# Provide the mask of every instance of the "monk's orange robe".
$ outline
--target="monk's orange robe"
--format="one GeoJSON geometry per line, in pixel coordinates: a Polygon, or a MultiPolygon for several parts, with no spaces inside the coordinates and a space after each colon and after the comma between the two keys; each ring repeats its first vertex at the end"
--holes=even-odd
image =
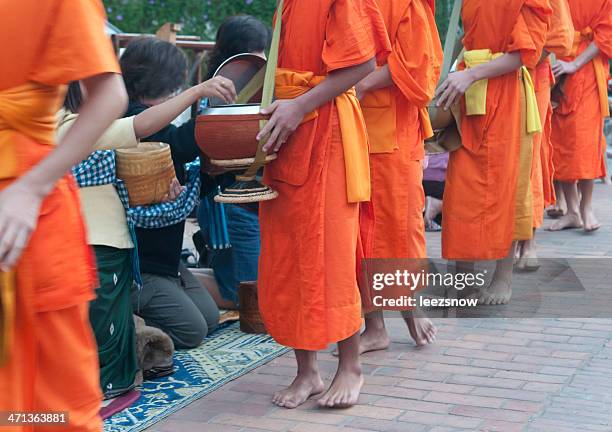
{"type": "MultiPolygon", "coordinates": [[[[521,72],[517,71],[488,80],[486,99],[486,115],[467,115],[464,97],[461,106],[461,130],[463,146],[451,154],[447,174],[443,208],[444,220],[442,238],[442,253],[444,258],[456,260],[477,260],[500,259],[507,255],[514,238],[516,203],[521,142],[526,126],[521,120],[521,72]]],[[[463,5],[462,15],[465,31],[464,44],[466,51],[488,49],[494,54],[520,52],[524,66],[533,68],[539,60],[545,40],[550,11],[548,0],[466,0],[463,5]]],[[[530,164],[526,179],[529,183],[530,164]]]]}
{"type": "MultiPolygon", "coordinates": [[[[534,136],[532,176],[531,181],[533,196],[533,228],[539,228],[543,222],[543,215],[545,207],[554,204],[556,200],[553,182],[554,176],[553,151],[551,140],[552,115],[551,90],[554,80],[550,60],[547,56],[537,65],[535,73],[535,87],[543,130],[534,136]]],[[[550,24],[544,49],[548,53],[553,53],[558,57],[568,56],[571,52],[574,38],[574,29],[567,0],[551,0],[550,2],[553,12],[551,16],[550,24]]]]}
{"type": "MultiPolygon", "coordinates": [[[[356,282],[356,253],[359,225],[358,202],[370,200],[367,140],[364,122],[354,91],[349,91],[321,107],[300,126],[281,149],[277,159],[265,169],[265,182],[279,193],[278,199],[260,203],[261,247],[258,284],[260,309],[267,330],[280,343],[297,349],[318,350],[352,335],[359,330],[361,323],[360,297],[356,282]]],[[[276,98],[293,98],[317,85],[332,71],[361,64],[374,58],[378,51],[388,51],[389,43],[380,14],[376,17],[369,13],[365,0],[287,0],[284,5],[276,91],[276,98]]]]}
{"type": "MultiPolygon", "coordinates": [[[[99,386],[97,351],[88,320],[88,302],[94,295],[95,269],[81,215],[77,186],[70,175],[61,179],[43,202],[36,229],[16,267],[16,309],[14,339],[7,363],[0,368],[0,409],[6,411],[68,411],[69,427],[50,427],[43,430],[84,431],[100,431],[102,426],[98,414],[101,398],[99,386]]],[[[53,151],[55,115],[63,102],[65,83],[107,72],[120,72],[110,43],[104,32],[104,15],[101,3],[96,1],[58,0],[22,0],[0,2],[0,16],[7,17],[0,28],[0,39],[4,41],[0,50],[0,190],[4,189],[53,151]]],[[[8,427],[8,431],[34,431],[31,426],[8,427]]]]}
{"type": "Polygon", "coordinates": [[[574,74],[567,77],[564,87],[564,97],[553,114],[551,139],[554,149],[555,180],[570,181],[599,178],[606,175],[604,152],[606,144],[603,132],[603,123],[607,108],[607,84],[609,72],[608,60],[612,57],[612,0],[568,0],[575,30],[574,49],[570,56],[560,58],[569,62],[586,49],[594,41],[602,53],[574,74]]]}
{"type": "MultiPolygon", "coordinates": [[[[383,15],[392,46],[392,52],[386,61],[379,63],[379,67],[387,63],[395,85],[371,92],[362,99],[361,103],[370,141],[370,164],[372,187],[373,228],[370,249],[364,251],[367,258],[426,258],[426,249],[423,211],[425,198],[422,185],[424,150],[424,139],[428,138],[431,127],[426,111],[427,105],[433,97],[439,78],[442,59],[442,50],[432,7],[424,0],[411,0],[404,2],[392,0],[376,0],[383,15]]],[[[368,301],[364,298],[364,310],[368,312],[368,301]]]]}

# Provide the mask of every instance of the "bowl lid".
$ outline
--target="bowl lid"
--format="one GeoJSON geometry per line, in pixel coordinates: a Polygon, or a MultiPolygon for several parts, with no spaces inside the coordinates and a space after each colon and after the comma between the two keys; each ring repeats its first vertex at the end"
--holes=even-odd
{"type": "MultiPolygon", "coordinates": [[[[237,94],[241,91],[260,70],[266,66],[266,59],[260,55],[249,53],[241,53],[233,56],[227,59],[218,67],[213,76],[222,76],[226,78],[231,79],[235,86],[237,94]]],[[[217,98],[209,98],[209,105],[211,107],[223,105],[223,101],[217,98]]],[[[249,101],[249,103],[261,103],[261,91],[258,91],[249,101]]]]}

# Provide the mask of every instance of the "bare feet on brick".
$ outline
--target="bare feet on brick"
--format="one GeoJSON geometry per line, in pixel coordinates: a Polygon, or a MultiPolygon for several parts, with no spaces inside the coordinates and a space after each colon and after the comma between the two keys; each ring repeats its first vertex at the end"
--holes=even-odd
{"type": "MultiPolygon", "coordinates": [[[[359,354],[373,351],[386,350],[390,344],[390,340],[384,324],[384,317],[382,311],[374,311],[365,314],[365,328],[359,339],[359,354]]],[[[338,356],[338,348],[331,353],[335,356],[338,356]]]]}
{"type": "Polygon", "coordinates": [[[550,231],[559,231],[569,229],[577,229],[583,227],[583,223],[582,219],[579,214],[575,213],[568,213],[563,216],[553,223],[552,223],[548,229],[550,231]]]}
{"type": "Polygon", "coordinates": [[[312,396],[322,393],[325,387],[319,373],[315,351],[299,350],[294,350],[297,363],[297,376],[289,387],[274,394],[272,400],[275,405],[286,408],[295,408],[307,401],[312,396]]]}
{"type": "Polygon", "coordinates": [[[583,222],[583,227],[585,232],[592,232],[597,230],[601,227],[601,223],[597,220],[592,209],[590,207],[589,209],[581,210],[581,215],[583,222]]]}
{"type": "Polygon", "coordinates": [[[501,278],[492,281],[491,285],[484,290],[478,297],[478,303],[486,305],[495,305],[508,304],[511,298],[512,293],[511,284],[511,280],[501,278]]]}
{"type": "Polygon", "coordinates": [[[272,401],[275,405],[286,408],[292,409],[297,407],[307,401],[312,396],[322,393],[325,388],[325,386],[318,372],[311,372],[299,374],[298,375],[289,387],[274,394],[272,401]]]}
{"type": "Polygon", "coordinates": [[[381,350],[385,350],[389,347],[390,343],[389,337],[385,328],[370,328],[366,327],[360,338],[359,353],[362,354],[368,352],[381,350]]]}
{"type": "Polygon", "coordinates": [[[434,342],[437,332],[436,328],[432,321],[424,315],[420,308],[416,308],[411,311],[402,312],[402,315],[411,335],[417,346],[423,346],[434,342]]]}
{"type": "Polygon", "coordinates": [[[330,387],[318,401],[318,406],[326,408],[348,408],[358,403],[360,392],[364,382],[362,373],[360,368],[339,368],[333,381],[330,387]]]}

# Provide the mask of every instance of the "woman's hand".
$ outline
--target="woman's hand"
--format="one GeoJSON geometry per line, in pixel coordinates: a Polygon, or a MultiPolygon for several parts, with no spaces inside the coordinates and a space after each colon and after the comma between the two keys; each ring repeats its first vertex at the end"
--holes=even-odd
{"type": "Polygon", "coordinates": [[[175,177],[170,184],[168,195],[167,193],[162,200],[162,202],[170,202],[176,200],[181,193],[186,189],[182,186],[181,186],[177,178],[175,177]]]}
{"type": "Polygon", "coordinates": [[[43,194],[38,194],[29,187],[18,180],[0,192],[0,270],[7,271],[16,264],[27,244],[37,224],[38,219],[43,198],[43,194]]]}
{"type": "Polygon", "coordinates": [[[578,69],[577,65],[573,62],[557,61],[552,68],[555,78],[558,78],[564,75],[571,75],[576,73],[578,69]]]}
{"type": "Polygon", "coordinates": [[[272,116],[264,127],[257,136],[257,140],[268,138],[263,147],[264,152],[269,152],[273,153],[278,152],[281,147],[298,127],[302,121],[306,113],[303,112],[302,106],[297,99],[290,99],[286,100],[278,100],[266,108],[261,110],[262,114],[272,116]]]}
{"type": "Polygon", "coordinates": [[[235,102],[237,96],[235,87],[233,81],[227,78],[221,76],[217,76],[206,81],[196,86],[200,98],[209,98],[214,97],[223,100],[227,105],[235,102]]]}
{"type": "Polygon", "coordinates": [[[448,75],[447,79],[438,88],[435,97],[439,97],[436,106],[441,108],[443,105],[444,110],[449,110],[452,106],[460,101],[460,99],[475,81],[474,76],[470,68],[462,71],[454,72],[448,75]]]}

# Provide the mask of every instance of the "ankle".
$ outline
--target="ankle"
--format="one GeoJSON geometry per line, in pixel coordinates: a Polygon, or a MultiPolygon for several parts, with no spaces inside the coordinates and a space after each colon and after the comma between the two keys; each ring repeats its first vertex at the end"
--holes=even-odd
{"type": "Polygon", "coordinates": [[[362,375],[362,368],[360,363],[350,362],[340,362],[338,366],[337,374],[344,373],[356,375],[362,375]]]}

